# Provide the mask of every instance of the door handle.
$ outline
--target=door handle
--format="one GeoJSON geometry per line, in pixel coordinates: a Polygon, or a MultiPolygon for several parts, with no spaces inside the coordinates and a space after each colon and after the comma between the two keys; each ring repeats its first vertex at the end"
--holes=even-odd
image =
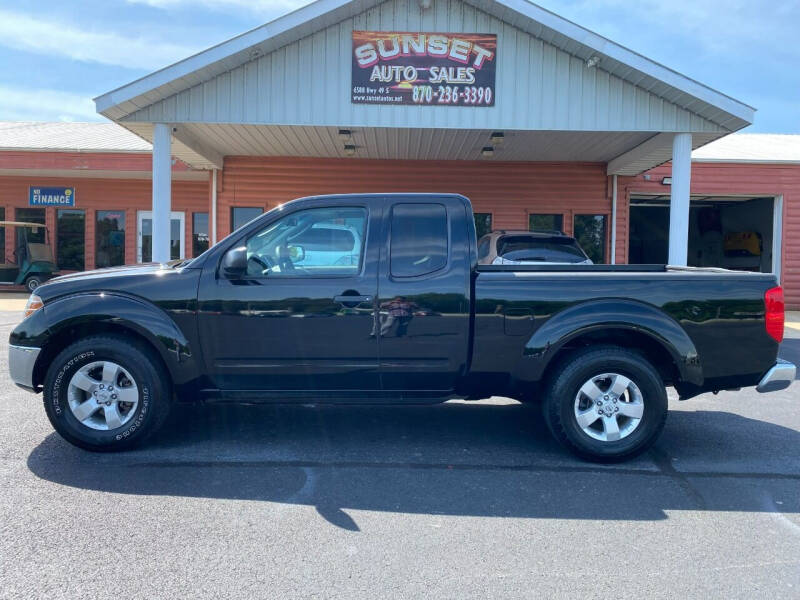
{"type": "Polygon", "coordinates": [[[353,295],[338,295],[333,298],[335,302],[347,307],[354,307],[360,304],[365,303],[371,303],[374,297],[370,295],[353,295]]]}

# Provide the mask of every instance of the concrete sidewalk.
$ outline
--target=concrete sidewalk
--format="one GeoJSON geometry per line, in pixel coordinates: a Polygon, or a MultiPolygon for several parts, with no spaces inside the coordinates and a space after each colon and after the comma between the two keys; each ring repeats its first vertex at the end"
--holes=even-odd
{"type": "Polygon", "coordinates": [[[787,311],[785,325],[789,328],[800,331],[800,311],[787,311]]]}
{"type": "Polygon", "coordinates": [[[0,311],[23,311],[29,295],[27,292],[15,292],[4,292],[0,293],[0,311]]]}

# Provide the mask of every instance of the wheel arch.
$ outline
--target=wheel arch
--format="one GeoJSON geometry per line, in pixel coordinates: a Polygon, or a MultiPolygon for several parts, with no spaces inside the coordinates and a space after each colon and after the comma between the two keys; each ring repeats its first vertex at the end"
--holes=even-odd
{"type": "Polygon", "coordinates": [[[47,315],[48,328],[41,351],[34,368],[33,379],[35,387],[43,383],[49,364],[55,356],[72,342],[92,335],[105,334],[117,335],[136,340],[149,350],[164,368],[173,384],[183,384],[198,377],[197,358],[190,349],[187,339],[168,315],[153,305],[132,297],[106,293],[93,293],[65,297],[48,303],[43,310],[47,315]]]}
{"type": "Polygon", "coordinates": [[[539,377],[543,376],[568,355],[578,349],[593,345],[608,344],[638,351],[658,369],[665,383],[701,385],[704,379],[698,353],[692,341],[679,323],[658,308],[640,302],[623,300],[602,300],[573,306],[553,316],[534,333],[525,345],[524,354],[538,363],[539,377]]]}
{"type": "Polygon", "coordinates": [[[149,350],[170,378],[169,384],[172,385],[172,374],[162,355],[152,341],[134,329],[119,323],[97,320],[81,323],[80,325],[66,326],[53,335],[43,347],[35,365],[33,375],[33,383],[37,388],[43,385],[50,364],[62,350],[74,342],[89,337],[100,335],[115,336],[137,342],[144,348],[149,350]]]}

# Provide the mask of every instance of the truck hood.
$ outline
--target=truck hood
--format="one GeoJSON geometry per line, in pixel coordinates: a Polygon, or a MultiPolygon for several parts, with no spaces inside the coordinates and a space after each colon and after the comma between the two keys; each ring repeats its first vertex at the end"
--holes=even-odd
{"type": "Polygon", "coordinates": [[[175,261],[171,263],[154,263],[131,265],[100,269],[64,275],[51,279],[37,288],[36,293],[45,303],[50,299],[68,294],[89,291],[113,291],[134,292],[144,284],[148,287],[160,284],[163,279],[163,285],[169,285],[168,281],[174,281],[173,277],[186,269],[177,268],[181,261],[175,261]]]}
{"type": "Polygon", "coordinates": [[[144,274],[153,274],[163,270],[167,270],[172,268],[167,264],[157,263],[145,263],[147,264],[126,265],[73,273],[59,276],[48,281],[45,285],[57,284],[63,282],[73,282],[83,280],[92,280],[144,274]]]}

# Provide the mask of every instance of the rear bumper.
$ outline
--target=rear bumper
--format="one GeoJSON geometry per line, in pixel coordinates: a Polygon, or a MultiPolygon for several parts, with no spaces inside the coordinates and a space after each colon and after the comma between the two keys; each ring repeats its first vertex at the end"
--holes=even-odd
{"type": "Polygon", "coordinates": [[[780,359],[778,359],[775,365],[767,371],[757,386],[757,391],[763,393],[781,390],[789,387],[796,377],[796,367],[793,363],[780,359]]]}
{"type": "Polygon", "coordinates": [[[30,391],[35,391],[33,383],[33,373],[35,364],[40,352],[41,348],[9,345],[9,370],[11,379],[20,387],[30,391]]]}

